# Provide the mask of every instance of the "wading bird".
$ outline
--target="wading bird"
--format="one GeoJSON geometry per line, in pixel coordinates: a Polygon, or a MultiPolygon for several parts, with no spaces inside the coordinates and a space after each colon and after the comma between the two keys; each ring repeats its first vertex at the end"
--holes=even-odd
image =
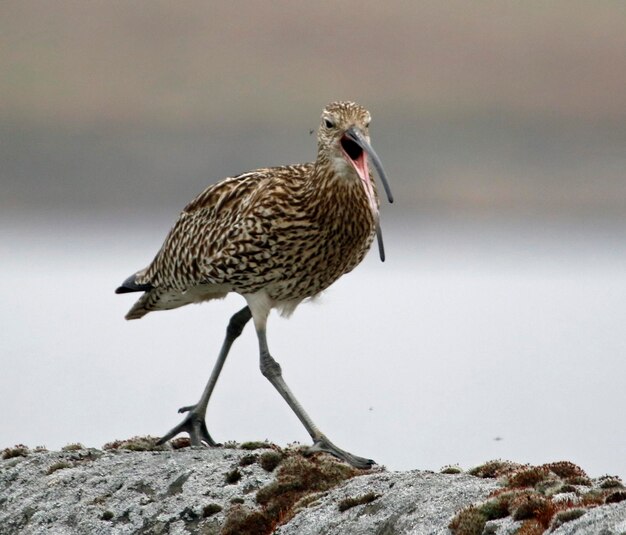
{"type": "Polygon", "coordinates": [[[392,197],[380,160],[369,143],[370,112],[354,102],[333,102],[323,110],[318,135],[318,148],[316,162],[261,169],[228,178],[206,189],[186,206],[151,264],[124,281],[115,293],[144,292],[126,315],[126,319],[138,319],[152,311],[172,309],[186,305],[225,297],[230,292],[239,293],[248,304],[231,317],[224,342],[208,382],[198,402],[178,410],[187,416],[159,440],[162,444],[182,432],[188,432],[192,445],[217,445],[207,430],[205,418],[208,403],[231,346],[249,320],[253,319],[259,344],[261,371],[286,401],[305,427],[314,442],[309,452],[327,452],[359,468],[369,468],[374,462],[338,448],[319,430],[294,396],[283,379],[280,366],[270,354],[266,337],[267,318],[272,308],[288,316],[303,301],[317,295],[360,264],[377,234],[381,260],[384,254],[379,224],[379,202],[376,187],[368,165],[368,155],[376,169],[391,203],[392,197]]]}

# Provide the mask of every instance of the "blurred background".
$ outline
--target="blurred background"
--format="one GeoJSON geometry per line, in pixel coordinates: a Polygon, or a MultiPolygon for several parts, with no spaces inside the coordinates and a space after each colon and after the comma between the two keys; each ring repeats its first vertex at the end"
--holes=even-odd
{"type": "MultiPolygon", "coordinates": [[[[536,463],[570,459],[593,475],[626,474],[625,378],[626,374],[626,3],[564,0],[549,2],[375,1],[315,2],[57,2],[3,1],[0,12],[0,448],[20,443],[58,448],[76,440],[90,446],[139,434],[160,435],[178,422],[177,408],[197,401],[221,343],[228,317],[243,305],[240,296],[127,322],[122,319],[134,298],[112,294],[121,280],[149,263],[182,207],[206,186],[222,178],[259,167],[313,160],[320,112],[329,101],[350,98],[372,111],[371,141],[384,163],[397,201],[381,208],[388,260],[382,265],[374,250],[359,268],[328,290],[317,304],[300,307],[289,321],[272,316],[268,340],[289,384],[320,427],[340,446],[394,469],[436,469],[455,462],[466,468],[496,457],[536,463]]],[[[208,427],[216,440],[310,441],[299,422],[259,372],[255,334],[250,328],[235,345],[209,408],[208,427]]]]}

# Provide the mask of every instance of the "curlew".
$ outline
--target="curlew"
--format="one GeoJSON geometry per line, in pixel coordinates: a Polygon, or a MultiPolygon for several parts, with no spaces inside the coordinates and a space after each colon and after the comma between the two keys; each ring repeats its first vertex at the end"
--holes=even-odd
{"type": "Polygon", "coordinates": [[[335,446],[319,429],[304,410],[283,379],[280,366],[270,354],[266,336],[267,319],[272,308],[287,316],[303,301],[314,297],[361,262],[376,236],[382,261],[384,252],[379,223],[379,202],[376,187],[368,163],[369,155],[391,203],[392,197],[380,160],[369,143],[370,112],[354,102],[333,102],[323,110],[317,138],[318,148],[316,162],[260,169],[225,179],[207,188],[186,206],[151,264],[124,281],[115,293],[144,292],[126,315],[126,319],[138,319],[153,311],[174,309],[188,304],[223,298],[230,292],[239,293],[248,304],[230,318],[224,341],[208,382],[198,402],[178,410],[186,414],[183,420],[159,440],[164,443],[183,431],[189,434],[192,446],[217,445],[208,432],[205,417],[209,400],[231,347],[249,320],[253,319],[259,344],[261,372],[283,397],[314,440],[309,452],[327,452],[358,468],[369,468],[375,461],[354,455],[335,446]]]}

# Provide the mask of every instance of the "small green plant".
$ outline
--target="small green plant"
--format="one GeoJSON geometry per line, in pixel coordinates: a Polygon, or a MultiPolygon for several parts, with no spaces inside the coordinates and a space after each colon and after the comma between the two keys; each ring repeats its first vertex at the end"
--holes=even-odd
{"type": "Polygon", "coordinates": [[[493,520],[503,518],[509,515],[510,496],[506,494],[502,494],[492,499],[488,500],[479,506],[480,512],[489,520],[493,520]]]}
{"type": "Polygon", "coordinates": [[[537,493],[532,491],[525,491],[517,494],[511,501],[509,508],[511,512],[511,515],[514,520],[522,520],[543,518],[550,509],[552,504],[549,500],[537,493]]]}
{"type": "Polygon", "coordinates": [[[453,475],[462,473],[464,471],[457,465],[446,465],[440,469],[440,473],[453,475]]]}
{"type": "Polygon", "coordinates": [[[378,499],[381,495],[373,492],[369,492],[369,493],[356,497],[345,498],[339,502],[338,507],[340,512],[343,512],[353,507],[370,503],[378,499]]]}
{"type": "Polygon", "coordinates": [[[519,529],[516,533],[516,535],[540,535],[544,533],[545,529],[543,525],[535,519],[531,519],[523,522],[519,529]]]}
{"type": "Polygon", "coordinates": [[[277,526],[286,522],[293,517],[298,509],[319,498],[322,493],[334,487],[343,481],[361,473],[361,471],[338,461],[332,456],[325,454],[318,454],[306,457],[295,447],[280,452],[282,459],[276,470],[276,480],[257,491],[256,500],[260,508],[254,509],[242,506],[233,506],[227,513],[222,535],[236,534],[241,535],[269,535],[277,526]]]}
{"type": "Polygon", "coordinates": [[[528,466],[530,467],[525,467],[514,472],[507,476],[507,481],[506,486],[510,488],[520,488],[535,487],[537,484],[546,482],[551,478],[552,474],[550,470],[544,466],[528,466]]]}
{"type": "Polygon", "coordinates": [[[618,491],[613,492],[606,496],[605,501],[606,504],[618,503],[623,501],[626,500],[626,491],[620,490],[618,491]]]}
{"type": "Polygon", "coordinates": [[[468,471],[468,474],[476,477],[485,478],[497,478],[517,470],[521,465],[509,461],[497,460],[493,460],[473,468],[468,471]]]}
{"type": "Polygon", "coordinates": [[[262,453],[259,459],[259,463],[264,470],[268,472],[272,472],[280,463],[283,459],[283,454],[277,451],[270,451],[262,453]]]}
{"type": "Polygon", "coordinates": [[[481,477],[499,477],[504,487],[493,492],[485,502],[467,507],[458,512],[449,526],[454,535],[468,535],[479,532],[482,521],[492,520],[510,515],[513,520],[522,522],[516,535],[540,535],[549,529],[579,517],[589,508],[606,503],[626,499],[626,491],[619,490],[622,481],[611,476],[604,476],[597,481],[595,487],[585,472],[575,464],[565,461],[544,464],[539,466],[521,465],[499,461],[492,461],[469,471],[474,475],[481,477]],[[563,496],[563,493],[573,493],[576,497],[563,496]],[[620,492],[623,496],[611,497],[620,492]],[[587,490],[580,487],[593,487],[587,490]]]}
{"type": "Polygon", "coordinates": [[[556,513],[552,522],[552,529],[555,529],[563,524],[579,518],[583,516],[587,512],[581,508],[571,508],[556,513]]]}
{"type": "Polygon", "coordinates": [[[2,459],[9,459],[19,457],[24,457],[28,456],[29,452],[30,452],[28,447],[22,444],[18,444],[12,447],[7,448],[2,451],[2,459]]]}
{"type": "Polygon", "coordinates": [[[271,444],[269,442],[265,441],[247,441],[249,442],[244,442],[240,445],[240,449],[248,450],[265,449],[270,448],[271,444]]]}
{"type": "Polygon", "coordinates": [[[265,512],[251,509],[240,505],[234,505],[229,511],[221,531],[219,535],[260,535],[272,533],[275,523],[265,512]]]}
{"type": "Polygon", "coordinates": [[[113,519],[114,518],[114,514],[112,511],[106,510],[108,511],[104,511],[101,516],[101,519],[105,521],[109,521],[113,519]]]}
{"type": "Polygon", "coordinates": [[[625,488],[621,480],[618,476],[602,476],[600,479],[600,488],[604,489],[621,488],[625,488]]]}
{"type": "Polygon", "coordinates": [[[59,470],[69,468],[71,467],[71,464],[65,461],[60,461],[51,465],[48,469],[46,473],[48,475],[49,475],[59,470]]]}
{"type": "Polygon", "coordinates": [[[569,478],[589,478],[585,472],[582,468],[571,462],[567,461],[559,461],[541,465],[545,468],[549,470],[564,480],[567,480],[569,478]]]}
{"type": "Polygon", "coordinates": [[[147,436],[140,437],[139,436],[124,440],[117,440],[108,443],[103,446],[104,450],[114,451],[117,450],[140,451],[162,451],[167,450],[167,446],[157,444],[159,439],[157,437],[147,436]]]}
{"type": "Polygon", "coordinates": [[[65,452],[78,451],[84,449],[85,449],[83,445],[79,443],[72,443],[71,444],[67,444],[67,445],[62,447],[61,450],[65,452]]]}
{"type": "Polygon", "coordinates": [[[225,482],[228,484],[235,484],[241,479],[242,475],[238,468],[234,468],[234,469],[230,471],[225,474],[225,482]]]}
{"type": "Polygon", "coordinates": [[[202,513],[203,518],[207,518],[216,514],[222,511],[223,507],[219,505],[214,503],[210,503],[212,504],[205,505],[203,508],[202,513]]]}
{"type": "Polygon", "coordinates": [[[250,454],[243,456],[239,461],[239,466],[245,467],[250,465],[256,463],[258,459],[258,455],[254,454],[250,454]]]}
{"type": "Polygon", "coordinates": [[[448,526],[451,531],[456,535],[482,535],[487,519],[485,515],[476,507],[470,506],[457,513],[448,526]]]}

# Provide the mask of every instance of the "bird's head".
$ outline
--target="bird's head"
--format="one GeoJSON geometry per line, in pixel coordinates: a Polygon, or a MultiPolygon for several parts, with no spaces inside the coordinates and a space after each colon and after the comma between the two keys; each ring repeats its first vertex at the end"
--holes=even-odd
{"type": "Polygon", "coordinates": [[[359,179],[369,201],[373,213],[378,213],[378,206],[373,182],[369,170],[367,156],[371,160],[384,187],[390,202],[394,201],[380,160],[370,144],[369,129],[371,118],[369,111],[354,102],[341,101],[331,103],[324,108],[318,133],[318,157],[322,156],[336,174],[347,179],[359,179]]]}

